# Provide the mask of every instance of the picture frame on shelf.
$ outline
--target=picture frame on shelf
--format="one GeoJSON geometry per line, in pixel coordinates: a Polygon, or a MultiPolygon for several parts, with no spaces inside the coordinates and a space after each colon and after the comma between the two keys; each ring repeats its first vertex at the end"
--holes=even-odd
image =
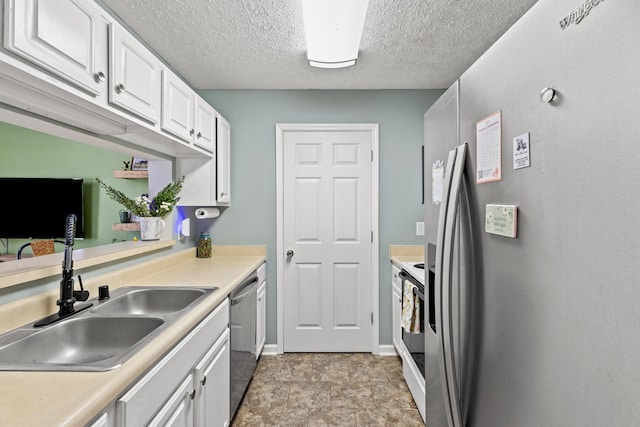
{"type": "Polygon", "coordinates": [[[135,157],[132,157],[131,162],[131,170],[134,171],[147,171],[148,169],[148,162],[147,160],[135,157]]]}

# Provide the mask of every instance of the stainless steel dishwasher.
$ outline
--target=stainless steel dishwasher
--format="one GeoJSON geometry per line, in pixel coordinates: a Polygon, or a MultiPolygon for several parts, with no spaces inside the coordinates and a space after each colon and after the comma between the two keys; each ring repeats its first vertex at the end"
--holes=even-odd
{"type": "Polygon", "coordinates": [[[236,412],[257,365],[256,354],[256,320],[257,298],[257,286],[258,278],[255,272],[241,283],[230,295],[230,345],[231,349],[230,366],[230,419],[233,419],[236,412]]]}

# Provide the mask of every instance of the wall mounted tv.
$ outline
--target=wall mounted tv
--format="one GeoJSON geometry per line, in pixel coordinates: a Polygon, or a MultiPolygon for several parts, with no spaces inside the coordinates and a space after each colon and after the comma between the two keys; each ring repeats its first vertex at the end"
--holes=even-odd
{"type": "Polygon", "coordinates": [[[56,238],[65,238],[66,216],[71,213],[76,214],[77,219],[75,238],[83,238],[85,234],[84,223],[83,188],[83,178],[24,178],[0,177],[1,204],[0,213],[0,238],[33,238],[37,239],[56,238]]]}

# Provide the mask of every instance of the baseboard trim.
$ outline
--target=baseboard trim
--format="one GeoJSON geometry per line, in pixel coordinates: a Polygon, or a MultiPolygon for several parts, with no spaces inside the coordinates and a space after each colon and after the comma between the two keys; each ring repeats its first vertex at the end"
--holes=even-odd
{"type": "MultiPolygon", "coordinates": [[[[378,348],[378,352],[372,353],[381,356],[400,356],[393,345],[379,345],[378,348]]],[[[277,350],[278,349],[277,344],[265,344],[262,351],[261,356],[274,356],[279,354],[277,350]]]]}
{"type": "Polygon", "coordinates": [[[399,356],[394,346],[392,345],[380,345],[378,349],[378,354],[381,356],[399,356]]]}
{"type": "Polygon", "coordinates": [[[273,356],[278,355],[277,348],[277,344],[265,344],[262,351],[261,355],[264,356],[273,356]]]}

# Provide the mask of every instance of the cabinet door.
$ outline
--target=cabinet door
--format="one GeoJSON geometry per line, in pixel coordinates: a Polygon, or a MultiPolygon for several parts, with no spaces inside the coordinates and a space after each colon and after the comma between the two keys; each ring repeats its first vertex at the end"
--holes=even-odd
{"type": "Polygon", "coordinates": [[[392,334],[394,347],[400,356],[404,358],[403,346],[401,334],[401,309],[402,299],[401,292],[394,284],[392,295],[392,317],[393,315],[392,324],[393,330],[392,334]]]}
{"type": "Polygon", "coordinates": [[[216,159],[190,158],[178,158],[176,161],[176,172],[177,176],[185,176],[184,186],[180,194],[179,206],[216,206],[216,159]]]}
{"type": "Polygon", "coordinates": [[[229,328],[223,334],[212,347],[198,364],[195,369],[195,376],[197,388],[197,398],[195,402],[196,427],[217,426],[229,426],[230,398],[230,361],[229,328]]]}
{"type": "Polygon", "coordinates": [[[190,427],[194,425],[193,417],[194,415],[193,406],[193,402],[195,395],[194,382],[193,375],[189,374],[184,380],[148,425],[150,427],[158,427],[162,426],[173,427],[190,427]]]}
{"type": "Polygon", "coordinates": [[[109,52],[110,70],[109,101],[114,104],[155,124],[159,121],[161,87],[160,86],[160,68],[158,59],[127,31],[117,24],[110,23],[110,37],[109,52]]]}
{"type": "Polygon", "coordinates": [[[105,413],[100,416],[94,421],[90,424],[89,423],[89,427],[109,427],[110,425],[108,415],[109,414],[105,413]]]}
{"type": "Polygon", "coordinates": [[[217,131],[216,152],[217,168],[216,172],[217,177],[216,186],[217,186],[216,199],[219,204],[230,204],[230,124],[221,116],[217,114],[217,131]]]}
{"type": "Polygon", "coordinates": [[[400,271],[397,267],[392,266],[392,337],[394,346],[399,355],[404,359],[404,343],[402,342],[401,325],[402,296],[401,285],[402,281],[399,275],[400,271]]]}
{"type": "Polygon", "coordinates": [[[106,33],[107,24],[100,10],[94,2],[89,0],[10,0],[5,2],[5,48],[89,93],[95,97],[104,90],[106,75],[106,50],[107,46],[106,33]]]}
{"type": "Polygon", "coordinates": [[[216,111],[205,101],[198,96],[196,96],[195,127],[196,131],[195,140],[195,144],[209,151],[214,152],[216,144],[216,111]]]}
{"type": "Polygon", "coordinates": [[[266,281],[263,281],[259,287],[257,293],[257,313],[256,336],[256,359],[258,359],[263,350],[266,339],[266,281]]]}
{"type": "Polygon", "coordinates": [[[192,142],[195,131],[194,126],[194,107],[196,95],[194,91],[172,72],[168,70],[162,70],[162,106],[161,125],[162,129],[188,142],[192,142]]]}

